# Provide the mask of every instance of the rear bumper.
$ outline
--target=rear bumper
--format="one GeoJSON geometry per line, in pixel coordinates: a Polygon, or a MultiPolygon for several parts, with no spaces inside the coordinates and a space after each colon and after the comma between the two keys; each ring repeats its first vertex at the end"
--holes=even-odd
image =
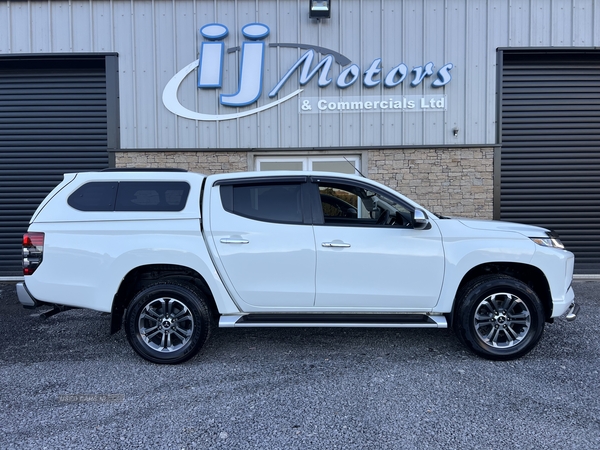
{"type": "Polygon", "coordinates": [[[42,305],[43,303],[34,298],[30,293],[24,283],[17,283],[16,288],[17,296],[20,303],[26,308],[35,308],[42,305]]]}

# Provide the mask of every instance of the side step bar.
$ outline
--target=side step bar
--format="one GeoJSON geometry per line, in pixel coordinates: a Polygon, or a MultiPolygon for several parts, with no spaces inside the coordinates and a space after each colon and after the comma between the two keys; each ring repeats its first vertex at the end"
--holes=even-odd
{"type": "Polygon", "coordinates": [[[221,316],[219,322],[219,328],[258,327],[347,327],[370,328],[447,328],[448,324],[445,317],[441,315],[408,314],[311,314],[279,313],[281,314],[254,314],[221,316]]]}

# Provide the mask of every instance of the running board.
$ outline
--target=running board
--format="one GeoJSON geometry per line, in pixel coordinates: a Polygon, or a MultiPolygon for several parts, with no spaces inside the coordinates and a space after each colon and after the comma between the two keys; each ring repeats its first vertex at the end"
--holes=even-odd
{"type": "Polygon", "coordinates": [[[308,314],[282,313],[278,314],[254,314],[221,316],[219,322],[219,328],[248,327],[347,327],[370,328],[448,328],[447,322],[445,317],[441,315],[409,314],[322,314],[318,313],[308,314]]]}

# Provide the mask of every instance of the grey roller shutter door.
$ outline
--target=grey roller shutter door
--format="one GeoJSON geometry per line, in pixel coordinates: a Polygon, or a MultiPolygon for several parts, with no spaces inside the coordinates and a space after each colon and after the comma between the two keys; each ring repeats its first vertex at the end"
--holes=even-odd
{"type": "Polygon", "coordinates": [[[500,219],[538,225],[553,229],[559,233],[567,248],[576,254],[576,274],[600,274],[600,52],[559,50],[537,51],[518,51],[504,50],[501,56],[501,69],[500,98],[502,147],[501,152],[500,219]]]}
{"type": "Polygon", "coordinates": [[[32,214],[43,199],[62,179],[64,173],[71,172],[103,169],[109,166],[107,146],[107,76],[105,55],[72,57],[32,56],[24,58],[14,57],[0,58],[0,277],[21,276],[21,240],[32,214]]]}

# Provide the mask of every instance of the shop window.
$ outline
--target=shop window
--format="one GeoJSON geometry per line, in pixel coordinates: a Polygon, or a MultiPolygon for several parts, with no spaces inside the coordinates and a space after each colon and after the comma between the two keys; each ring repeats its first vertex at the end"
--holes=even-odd
{"type": "Polygon", "coordinates": [[[255,170],[260,171],[290,170],[295,171],[320,171],[351,174],[360,174],[360,157],[356,155],[350,155],[346,156],[281,156],[255,157],[255,170]]]}

